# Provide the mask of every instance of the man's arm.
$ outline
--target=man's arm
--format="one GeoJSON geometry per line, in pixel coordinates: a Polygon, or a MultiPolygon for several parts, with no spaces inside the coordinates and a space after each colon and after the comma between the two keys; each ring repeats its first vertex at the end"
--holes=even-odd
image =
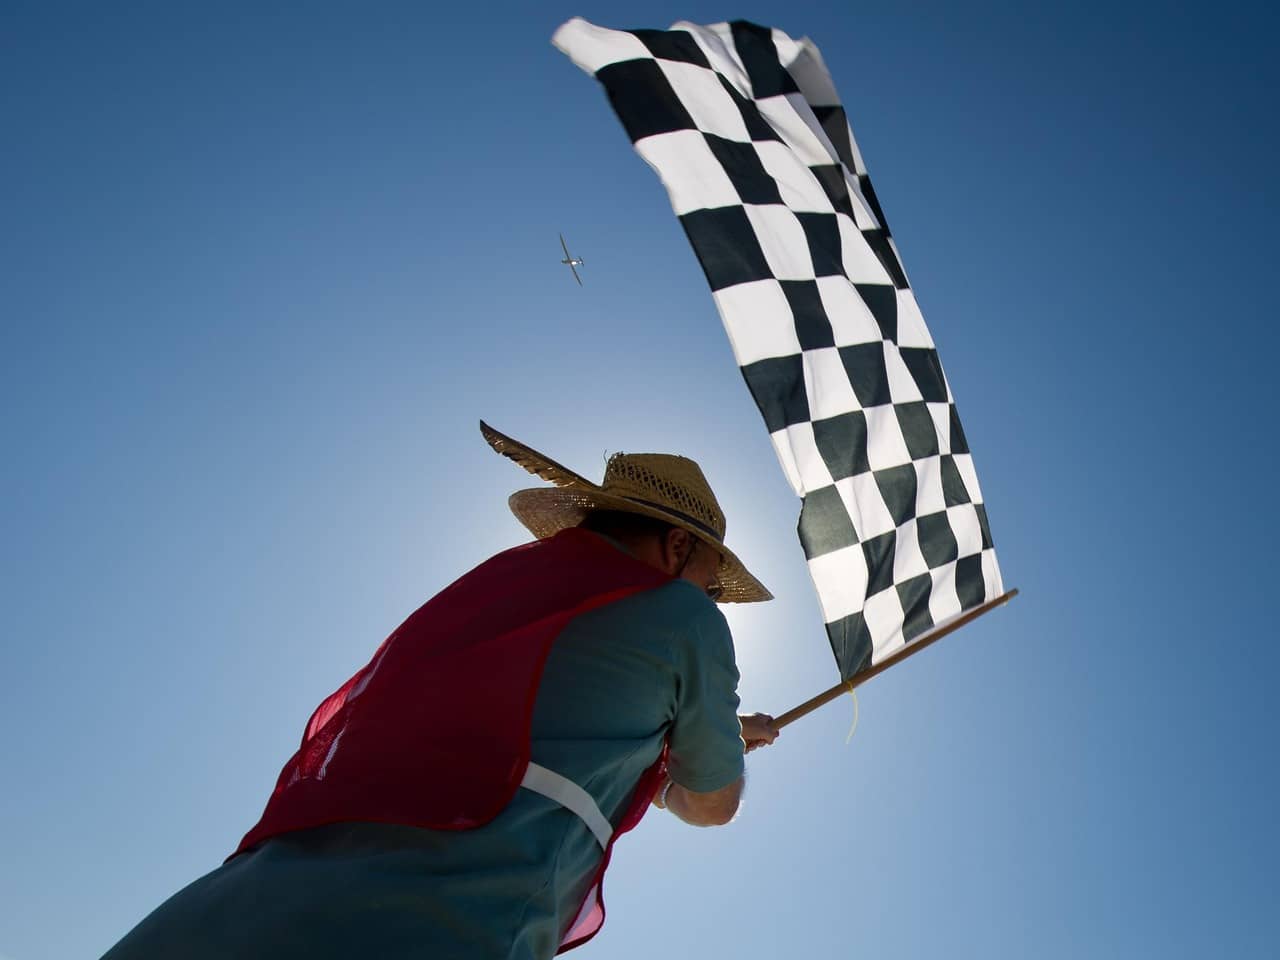
{"type": "Polygon", "coordinates": [[[706,604],[692,618],[675,647],[678,676],[676,709],[669,735],[669,780],[653,799],[656,806],[669,809],[685,822],[699,826],[724,825],[734,820],[743,793],[744,751],[771,742],[778,736],[771,717],[761,714],[738,716],[739,701],[736,690],[739,678],[729,626],[720,610],[706,604]]]}
{"type": "MultiPolygon", "coordinates": [[[[739,777],[735,782],[721,789],[708,792],[693,791],[673,782],[659,791],[654,800],[655,805],[669,810],[685,822],[697,826],[715,826],[730,823],[737,813],[744,787],[744,777],[739,777]]],[[[770,715],[758,713],[739,717],[746,752],[774,742],[779,734],[770,715]]]]}

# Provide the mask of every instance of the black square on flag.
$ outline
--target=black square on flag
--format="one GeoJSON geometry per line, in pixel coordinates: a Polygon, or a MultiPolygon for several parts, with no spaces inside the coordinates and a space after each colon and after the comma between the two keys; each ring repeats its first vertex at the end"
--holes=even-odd
{"type": "Polygon", "coordinates": [[[834,486],[828,486],[808,493],[804,499],[798,524],[798,534],[807,559],[824,555],[857,543],[858,539],[847,509],[834,486]]]}
{"type": "Polygon", "coordinates": [[[839,480],[869,472],[870,468],[867,457],[867,424],[865,414],[860,410],[813,422],[813,430],[816,445],[833,479],[839,480]]]}
{"type": "Polygon", "coordinates": [[[873,641],[863,613],[857,612],[827,624],[828,635],[842,678],[849,679],[870,664],[873,648],[873,641]]]}
{"type": "Polygon", "coordinates": [[[841,161],[851,172],[857,170],[852,148],[850,127],[845,109],[841,105],[829,106],[818,106],[813,106],[814,114],[834,146],[841,161]]]}
{"type": "Polygon", "coordinates": [[[803,280],[799,281],[778,281],[790,307],[798,340],[803,351],[835,346],[834,333],[815,281],[803,280]]]}
{"type": "Polygon", "coordinates": [[[848,215],[852,220],[854,217],[853,207],[843,172],[839,166],[834,164],[808,167],[810,171],[815,176],[836,211],[848,215]]]}
{"type": "Polygon", "coordinates": [[[950,446],[952,454],[966,454],[970,452],[964,432],[960,422],[955,404],[949,404],[950,432],[950,446]]]}
{"type": "Polygon", "coordinates": [[[987,514],[984,503],[979,503],[974,505],[980,525],[982,546],[984,550],[992,549],[993,545],[993,541],[990,532],[987,514]]]}
{"type": "Polygon", "coordinates": [[[861,543],[869,576],[867,590],[867,598],[893,586],[893,572],[895,555],[896,531],[891,531],[861,543]]]}
{"type": "Polygon", "coordinates": [[[710,69],[710,64],[691,34],[685,31],[668,31],[649,29],[637,29],[632,32],[656,58],[672,61],[689,63],[710,69]]]}
{"type": "Polygon", "coordinates": [[[809,420],[809,408],[803,380],[802,355],[794,354],[788,356],[761,360],[741,368],[749,389],[765,420],[768,431],[772,433],[791,425],[809,420]]]}
{"type": "MultiPolygon", "coordinates": [[[[867,203],[879,224],[887,230],[887,222],[869,177],[866,173],[859,173],[855,173],[863,198],[867,203]]],[[[851,166],[849,170],[854,171],[855,168],[851,166]]]]}
{"type": "Polygon", "coordinates": [[[754,101],[744,98],[731,83],[721,75],[717,74],[723,88],[727,92],[738,108],[752,142],[773,141],[781,142],[781,138],[767,121],[763,117],[758,107],[754,101]]]}
{"type": "Polygon", "coordinates": [[[883,342],[839,347],[839,354],[848,375],[851,386],[861,407],[866,408],[888,404],[891,400],[883,342]]]}
{"type": "Polygon", "coordinates": [[[688,129],[696,129],[696,124],[655,61],[636,59],[609,64],[597,71],[596,76],[603,85],[614,109],[632,141],[659,134],[688,129]]]}
{"type": "Polygon", "coordinates": [[[939,451],[936,425],[924,402],[909,402],[895,405],[894,409],[909,452],[913,460],[937,455],[939,451]]]}
{"type": "Polygon", "coordinates": [[[795,216],[799,221],[805,233],[809,248],[815,277],[840,276],[844,274],[841,243],[837,218],[835,214],[807,212],[796,212],[795,216]]]}
{"type": "Polygon", "coordinates": [[[958,553],[957,542],[946,512],[942,511],[937,513],[916,517],[917,536],[925,561],[930,569],[936,569],[957,559],[958,553]]]}
{"type": "Polygon", "coordinates": [[[889,275],[895,287],[899,289],[908,289],[908,284],[905,275],[894,251],[889,242],[888,233],[883,230],[874,229],[861,231],[863,236],[889,275]]]}
{"type": "Polygon", "coordinates": [[[910,348],[900,347],[900,354],[923,397],[926,402],[939,403],[947,402],[947,390],[936,350],[929,348],[910,348]]]}
{"type": "Polygon", "coordinates": [[[745,210],[740,205],[692,211],[679,217],[713,291],[737,284],[772,278],[772,274],[745,210]]]}
{"type": "Polygon", "coordinates": [[[879,284],[855,284],[855,289],[872,314],[878,325],[883,339],[896,344],[898,334],[897,311],[897,298],[895,289],[889,285],[879,284]]]}
{"type": "Polygon", "coordinates": [[[776,181],[765,169],[755,148],[751,143],[740,143],[711,134],[703,134],[711,151],[726,173],[743,203],[757,205],[773,204],[781,206],[782,202],[776,181]]]}
{"type": "Polygon", "coordinates": [[[923,633],[935,624],[929,610],[929,600],[932,589],[932,579],[929,574],[922,574],[896,584],[900,603],[904,612],[903,638],[908,642],[923,633]]]}
{"type": "Polygon", "coordinates": [[[915,509],[917,493],[917,476],[915,468],[910,464],[874,471],[873,475],[885,504],[896,526],[902,526],[915,515],[915,509]]]}
{"type": "Polygon", "coordinates": [[[770,29],[745,21],[734,21],[730,25],[734,45],[748,74],[753,95],[756,100],[774,96],[800,92],[795,81],[782,65],[770,29]]]}
{"type": "Polygon", "coordinates": [[[956,592],[963,611],[982,603],[985,599],[985,587],[980,553],[958,559],[955,569],[955,582],[956,592]]]}
{"type": "Polygon", "coordinates": [[[968,492],[953,456],[944,454],[940,459],[944,497],[944,502],[947,507],[962,505],[971,502],[971,497],[968,492]]]}

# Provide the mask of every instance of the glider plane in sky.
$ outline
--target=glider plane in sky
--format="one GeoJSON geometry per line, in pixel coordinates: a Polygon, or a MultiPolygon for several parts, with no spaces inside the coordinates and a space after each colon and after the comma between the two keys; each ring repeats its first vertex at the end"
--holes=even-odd
{"type": "Polygon", "coordinates": [[[581,258],[575,258],[569,252],[562,233],[560,235],[560,241],[565,254],[565,258],[559,262],[563,264],[568,265],[575,279],[581,287],[582,281],[575,267],[584,265],[584,260],[581,258]]]}

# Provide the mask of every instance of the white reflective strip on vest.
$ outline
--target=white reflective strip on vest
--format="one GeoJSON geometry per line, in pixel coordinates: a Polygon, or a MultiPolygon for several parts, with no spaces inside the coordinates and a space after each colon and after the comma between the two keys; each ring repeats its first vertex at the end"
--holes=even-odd
{"type": "Polygon", "coordinates": [[[612,826],[589,793],[571,780],[531,761],[520,785],[561,805],[577,815],[595,835],[602,848],[606,848],[613,834],[612,826]]]}

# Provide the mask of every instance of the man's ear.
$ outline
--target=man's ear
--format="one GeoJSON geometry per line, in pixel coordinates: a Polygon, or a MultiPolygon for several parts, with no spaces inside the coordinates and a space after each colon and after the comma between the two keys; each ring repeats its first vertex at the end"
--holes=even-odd
{"type": "Polygon", "coordinates": [[[691,536],[687,531],[679,528],[672,528],[666,532],[663,538],[663,547],[662,558],[668,573],[672,573],[679,568],[684,558],[691,536]]]}

